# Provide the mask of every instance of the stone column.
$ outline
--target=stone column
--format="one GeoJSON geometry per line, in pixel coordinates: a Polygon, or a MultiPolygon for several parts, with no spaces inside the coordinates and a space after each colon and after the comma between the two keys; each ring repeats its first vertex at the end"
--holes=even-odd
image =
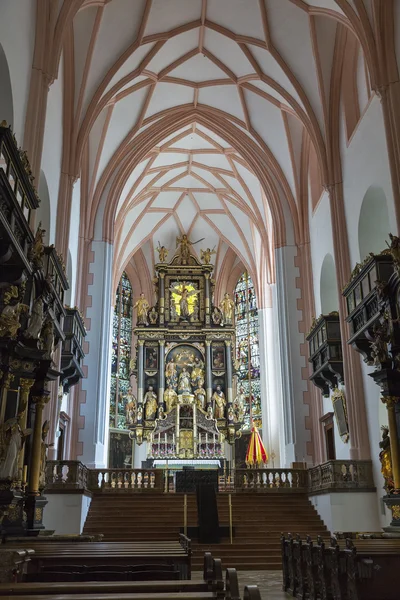
{"type": "Polygon", "coordinates": [[[390,446],[394,486],[396,490],[400,490],[400,450],[397,427],[395,407],[400,398],[393,396],[382,397],[382,401],[387,407],[390,442],[390,446]]]}
{"type": "Polygon", "coordinates": [[[165,324],[165,274],[161,272],[160,274],[159,281],[159,296],[158,300],[159,304],[159,322],[160,326],[165,324]]]}
{"type": "Polygon", "coordinates": [[[210,275],[209,273],[205,273],[205,322],[206,324],[210,324],[210,306],[211,302],[210,295],[210,275]]]}
{"type": "Polygon", "coordinates": [[[138,404],[142,404],[144,395],[144,340],[138,340],[138,348],[137,371],[137,387],[138,385],[137,394],[137,398],[138,404]]]}
{"type": "Polygon", "coordinates": [[[233,390],[232,386],[233,384],[232,361],[232,355],[231,340],[225,340],[225,359],[226,369],[227,391],[227,401],[228,405],[233,403],[233,390]]]}
{"type": "Polygon", "coordinates": [[[211,344],[211,340],[206,340],[206,393],[207,405],[211,404],[212,394],[212,369],[211,344]]]}
{"type": "Polygon", "coordinates": [[[163,405],[163,399],[165,388],[165,340],[160,338],[159,343],[159,382],[158,397],[158,401],[159,405],[163,405]]]}
{"type": "MultiPolygon", "coordinates": [[[[20,426],[22,430],[26,429],[27,425],[28,407],[28,402],[30,390],[34,383],[35,379],[25,378],[20,378],[20,396],[19,400],[18,413],[20,426]]],[[[22,448],[20,452],[18,463],[18,479],[23,479],[24,455],[24,448],[22,448]]]]}
{"type": "Polygon", "coordinates": [[[48,395],[42,394],[44,395],[32,397],[36,408],[35,415],[34,426],[32,440],[31,458],[28,487],[28,495],[32,496],[36,496],[40,495],[39,487],[42,439],[42,430],[43,410],[45,405],[49,399],[48,395]]]}

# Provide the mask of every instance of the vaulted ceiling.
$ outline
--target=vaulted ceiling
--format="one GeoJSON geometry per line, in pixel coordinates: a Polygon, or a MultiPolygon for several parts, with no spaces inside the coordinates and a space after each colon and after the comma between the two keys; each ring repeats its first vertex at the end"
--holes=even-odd
{"type": "MultiPolygon", "coordinates": [[[[270,254],[272,245],[296,239],[307,209],[300,205],[303,182],[302,163],[311,143],[317,155],[322,179],[325,171],[330,97],[335,80],[332,73],[339,26],[352,36],[359,20],[371,18],[372,0],[95,0],[74,0],[63,4],[60,15],[73,20],[64,38],[64,74],[70,84],[71,121],[74,132],[75,169],[82,174],[82,191],[88,229],[102,231],[103,236],[115,242],[116,269],[119,273],[140,248],[150,273],[156,258],[154,247],[158,241],[174,251],[176,234],[187,232],[193,240],[206,238],[198,247],[215,247],[218,266],[230,247],[255,277],[261,269],[267,279],[273,278],[270,254]],[[258,156],[258,167],[248,156],[258,156]],[[278,232],[278,219],[284,224],[278,232]]],[[[362,51],[355,58],[367,74],[362,51]]]]}

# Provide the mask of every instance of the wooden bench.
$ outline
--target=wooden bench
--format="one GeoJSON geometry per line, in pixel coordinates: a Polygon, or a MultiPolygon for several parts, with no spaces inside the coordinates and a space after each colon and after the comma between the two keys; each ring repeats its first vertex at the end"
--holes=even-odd
{"type": "Polygon", "coordinates": [[[298,535],[294,538],[289,534],[288,538],[282,535],[283,589],[298,598],[342,600],[346,598],[368,600],[395,600],[399,599],[400,579],[400,539],[373,539],[357,540],[355,548],[352,540],[338,540],[332,536],[329,547],[322,538],[318,537],[315,545],[308,535],[305,543],[298,535]]]}
{"type": "Polygon", "coordinates": [[[181,534],[178,542],[130,542],[118,543],[114,542],[68,543],[48,543],[44,540],[34,544],[35,553],[28,571],[28,577],[35,578],[34,574],[52,571],[59,572],[63,571],[68,572],[68,567],[75,567],[79,573],[83,573],[102,564],[106,564],[108,568],[123,569],[127,572],[135,567],[147,565],[148,567],[153,566],[153,570],[165,571],[171,568],[179,573],[179,579],[189,579],[191,575],[191,543],[190,539],[181,534]]]}

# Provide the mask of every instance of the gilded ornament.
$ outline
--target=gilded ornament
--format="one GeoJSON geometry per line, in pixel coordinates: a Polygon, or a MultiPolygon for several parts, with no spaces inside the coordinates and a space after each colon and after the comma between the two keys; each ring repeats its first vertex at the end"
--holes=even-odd
{"type": "Polygon", "coordinates": [[[35,508],[35,521],[37,522],[41,522],[42,518],[42,508],[35,508]]]}
{"type": "Polygon", "coordinates": [[[34,241],[28,255],[29,258],[32,262],[35,268],[40,269],[43,265],[43,258],[45,246],[44,245],[44,234],[47,232],[41,228],[41,222],[40,222],[37,229],[35,236],[34,241]]]}
{"type": "Polygon", "coordinates": [[[169,250],[160,244],[160,242],[158,242],[158,247],[157,245],[156,249],[159,255],[159,261],[162,263],[166,262],[169,250]]]}
{"type": "Polygon", "coordinates": [[[17,286],[10,286],[4,294],[4,307],[0,315],[0,337],[6,337],[12,339],[16,339],[19,330],[21,326],[20,319],[21,315],[29,310],[28,306],[20,302],[20,292],[17,286]]]}
{"type": "Polygon", "coordinates": [[[400,505],[399,505],[395,504],[397,505],[392,505],[391,504],[390,509],[392,512],[392,516],[393,520],[400,520],[400,505]]]}
{"type": "Polygon", "coordinates": [[[132,308],[137,309],[137,326],[148,326],[148,314],[150,306],[143,292],[142,292],[139,299],[136,302],[132,308]]]}
{"type": "Polygon", "coordinates": [[[216,254],[215,247],[214,245],[214,247],[211,251],[210,247],[205,250],[200,249],[200,258],[206,265],[210,264],[212,255],[215,254],[216,254]]]}

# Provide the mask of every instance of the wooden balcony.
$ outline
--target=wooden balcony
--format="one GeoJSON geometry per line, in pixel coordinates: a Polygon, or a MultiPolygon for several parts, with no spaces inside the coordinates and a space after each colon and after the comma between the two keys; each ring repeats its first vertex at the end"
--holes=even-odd
{"type": "Polygon", "coordinates": [[[324,396],[329,396],[329,389],[337,387],[339,383],[343,383],[343,365],[339,314],[335,312],[328,315],[322,315],[314,322],[310,331],[306,339],[309,343],[309,352],[310,356],[309,361],[312,365],[312,374],[310,377],[311,381],[321,390],[324,396]]]}
{"type": "Polygon", "coordinates": [[[351,280],[343,290],[343,294],[346,299],[348,314],[347,321],[350,325],[350,336],[348,343],[363,356],[365,362],[372,365],[374,361],[370,342],[374,339],[374,328],[378,323],[384,311],[384,293],[390,279],[394,272],[393,258],[389,252],[385,251],[379,255],[369,255],[362,264],[357,264],[352,273],[351,280]]]}
{"type": "Polygon", "coordinates": [[[38,208],[39,200],[33,185],[33,178],[31,174],[29,164],[25,154],[19,150],[15,139],[9,127],[0,125],[0,262],[2,273],[2,281],[14,284],[20,284],[32,271],[32,266],[29,259],[29,251],[34,239],[30,226],[32,210],[38,208]]]}
{"type": "Polygon", "coordinates": [[[86,331],[82,316],[77,308],[70,308],[68,307],[64,309],[66,314],[64,321],[64,334],[65,338],[63,342],[61,360],[61,367],[63,387],[66,394],[71,387],[77,384],[84,375],[82,368],[82,363],[85,355],[83,349],[83,345],[86,334],[86,331]]]}

